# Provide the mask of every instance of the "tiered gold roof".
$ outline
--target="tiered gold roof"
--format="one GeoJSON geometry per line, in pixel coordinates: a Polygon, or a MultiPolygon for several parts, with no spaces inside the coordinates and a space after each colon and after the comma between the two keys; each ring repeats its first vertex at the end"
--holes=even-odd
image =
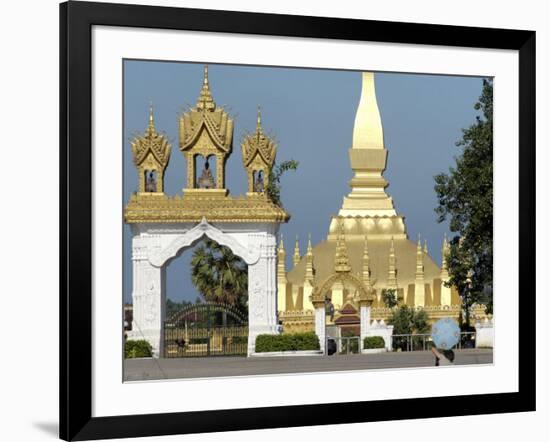
{"type": "Polygon", "coordinates": [[[270,167],[273,165],[277,150],[277,146],[273,139],[267,136],[262,129],[260,109],[258,107],[257,125],[255,133],[245,136],[241,145],[243,165],[246,169],[259,156],[260,164],[264,164],[270,167]]]}
{"type": "Polygon", "coordinates": [[[134,164],[139,167],[147,160],[150,154],[160,166],[166,167],[169,161],[171,150],[171,146],[167,137],[157,132],[154,121],[153,109],[151,104],[148,125],[143,136],[136,136],[131,142],[134,164]]]}
{"type": "Polygon", "coordinates": [[[208,75],[208,67],[205,65],[203,83],[196,106],[181,115],[179,122],[180,150],[184,152],[193,148],[199,153],[205,155],[218,153],[218,151],[228,154],[232,151],[233,131],[234,121],[223,108],[217,106],[212,96],[210,89],[208,75]],[[213,142],[213,146],[201,137],[206,137],[208,134],[213,142]],[[205,131],[208,133],[203,135],[205,131]]]}

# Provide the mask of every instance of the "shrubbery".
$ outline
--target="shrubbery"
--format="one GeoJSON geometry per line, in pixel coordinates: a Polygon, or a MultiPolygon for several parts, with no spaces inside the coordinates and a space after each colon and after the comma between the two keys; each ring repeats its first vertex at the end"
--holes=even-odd
{"type": "Polygon", "coordinates": [[[233,344],[247,344],[248,342],[248,336],[235,336],[231,338],[233,344]]]}
{"type": "Polygon", "coordinates": [[[256,336],[255,351],[259,353],[264,352],[290,351],[311,350],[320,350],[319,340],[317,336],[314,332],[304,332],[306,333],[283,334],[276,335],[266,334],[256,336]]]}
{"type": "Polygon", "coordinates": [[[149,342],[145,340],[127,340],[125,343],[125,358],[131,358],[152,357],[152,348],[149,342]]]}
{"type": "Polygon", "coordinates": [[[385,348],[385,343],[384,339],[380,336],[369,336],[364,338],[363,344],[363,348],[366,349],[378,349],[385,348]]]}

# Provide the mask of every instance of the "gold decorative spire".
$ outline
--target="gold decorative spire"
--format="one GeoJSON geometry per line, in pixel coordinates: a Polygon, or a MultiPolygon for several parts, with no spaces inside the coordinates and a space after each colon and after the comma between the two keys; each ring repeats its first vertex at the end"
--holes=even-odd
{"type": "Polygon", "coordinates": [[[197,109],[204,110],[204,109],[212,111],[217,107],[214,101],[209,87],[208,70],[208,65],[204,65],[204,69],[203,84],[201,89],[197,103],[197,109]]]}
{"type": "Polygon", "coordinates": [[[256,130],[258,137],[261,133],[262,135],[261,117],[261,109],[259,105],[258,104],[257,111],[257,126],[256,130]]]}
{"type": "Polygon", "coordinates": [[[352,149],[384,149],[384,140],[382,124],[376,96],[374,72],[362,72],[362,87],[360,100],[355,119],[353,134],[353,142],[352,149]]]}
{"type": "Polygon", "coordinates": [[[425,239],[424,242],[424,252],[427,256],[428,254],[428,250],[427,239],[425,239]]]}
{"type": "Polygon", "coordinates": [[[415,290],[414,305],[423,307],[425,305],[426,295],[424,276],[424,251],[421,244],[420,233],[418,239],[416,261],[415,286],[415,290]]]}
{"type": "Polygon", "coordinates": [[[298,235],[296,235],[296,239],[293,258],[293,263],[294,267],[299,263],[301,259],[300,252],[299,242],[298,235]]]}
{"type": "Polygon", "coordinates": [[[313,250],[311,242],[311,234],[309,234],[308,239],[308,243],[306,255],[306,261],[305,280],[313,281],[314,277],[313,256],[313,250]]]}
{"type": "Polygon", "coordinates": [[[350,272],[351,268],[349,262],[349,261],[345,239],[343,222],[340,222],[340,229],[338,235],[336,247],[335,260],[335,272],[350,272]]]}
{"type": "Polygon", "coordinates": [[[371,284],[370,277],[370,261],[368,251],[368,242],[367,237],[365,234],[365,239],[363,255],[363,281],[368,290],[369,289],[370,289],[371,284]]]}
{"type": "Polygon", "coordinates": [[[154,120],[153,104],[154,103],[150,102],[149,115],[149,119],[148,128],[147,130],[150,135],[156,134],[156,130],[154,120]]]}
{"type": "MultiPolygon", "coordinates": [[[[374,73],[370,72],[362,72],[362,87],[353,130],[353,143],[349,151],[349,156],[354,175],[350,182],[351,192],[344,199],[342,207],[339,212],[339,216],[366,217],[382,216],[397,217],[392,199],[385,192],[388,183],[382,175],[386,167],[387,157],[387,151],[384,144],[383,130],[376,97],[374,73]]],[[[405,238],[405,226],[401,218],[401,223],[394,223],[395,227],[391,234],[399,238],[405,238]]],[[[389,233],[381,228],[380,232],[369,231],[369,235],[389,233]]]]}
{"type": "Polygon", "coordinates": [[[277,270],[278,280],[280,281],[285,279],[286,277],[286,267],[285,263],[286,255],[283,239],[283,235],[281,234],[277,252],[278,263],[277,264],[277,270]]]}
{"type": "Polygon", "coordinates": [[[423,263],[424,253],[425,253],[422,248],[420,236],[420,233],[418,236],[417,250],[416,257],[416,277],[418,278],[421,276],[423,279],[424,271],[424,267],[423,263]]]}
{"type": "Polygon", "coordinates": [[[394,238],[392,237],[390,242],[389,261],[388,271],[387,286],[390,289],[397,289],[396,266],[396,259],[394,245],[394,238]]]}

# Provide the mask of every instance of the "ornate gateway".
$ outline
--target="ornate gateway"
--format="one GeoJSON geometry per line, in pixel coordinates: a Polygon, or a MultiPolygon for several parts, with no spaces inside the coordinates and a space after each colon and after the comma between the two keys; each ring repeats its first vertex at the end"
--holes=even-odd
{"type": "MultiPolygon", "coordinates": [[[[139,176],[139,191],[132,195],[124,211],[125,222],[132,228],[133,298],[133,325],[129,338],[148,340],[156,357],[163,354],[162,347],[163,339],[175,330],[171,322],[164,319],[166,267],[181,251],[192,246],[205,236],[229,248],[248,265],[248,298],[249,314],[246,345],[244,353],[249,355],[254,352],[256,335],[267,333],[277,333],[277,281],[276,238],[280,223],[288,222],[289,216],[284,209],[270,200],[264,190],[276,152],[276,144],[263,133],[258,120],[255,140],[250,139],[243,150],[243,162],[248,176],[256,179],[256,183],[245,196],[232,197],[225,187],[225,164],[232,151],[233,135],[233,120],[226,111],[215,103],[210,88],[206,66],[202,86],[196,105],[179,115],[179,147],[187,161],[187,185],[182,195],[168,196],[164,193],[164,170],[168,163],[170,147],[165,138],[157,133],[151,110],[147,129],[144,135],[133,140],[132,145],[135,165],[139,176]],[[206,161],[200,175],[196,171],[196,159],[200,155],[206,161]],[[210,166],[209,159],[216,164],[210,166]]],[[[233,345],[243,333],[243,328],[228,336],[227,330],[220,335],[221,348],[233,345]]],[[[208,343],[206,354],[215,354],[213,327],[203,336],[192,337],[208,343]]],[[[174,350],[170,342],[164,355],[174,350]]],[[[183,338],[179,335],[168,341],[183,338]]]]}

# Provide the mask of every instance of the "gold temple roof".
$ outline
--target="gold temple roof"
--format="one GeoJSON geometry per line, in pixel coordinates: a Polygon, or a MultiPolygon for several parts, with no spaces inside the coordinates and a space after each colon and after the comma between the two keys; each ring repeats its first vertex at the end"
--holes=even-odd
{"type": "Polygon", "coordinates": [[[218,107],[212,97],[209,84],[208,75],[208,67],[205,66],[203,84],[196,105],[183,114],[179,118],[179,142],[181,151],[187,151],[197,146],[199,150],[204,150],[203,154],[209,153],[206,145],[209,144],[203,134],[205,130],[209,136],[208,141],[211,141],[219,151],[227,154],[231,152],[232,148],[234,121],[222,107],[218,107]]]}
{"type": "Polygon", "coordinates": [[[139,167],[146,160],[149,155],[152,155],[158,164],[164,167],[167,165],[170,157],[171,146],[167,137],[157,132],[154,121],[153,109],[151,104],[150,108],[148,125],[143,135],[134,137],[130,144],[132,149],[134,164],[139,167]]]}
{"type": "Polygon", "coordinates": [[[291,217],[285,210],[273,203],[265,195],[251,196],[242,196],[234,197],[230,195],[219,196],[214,188],[212,192],[201,189],[192,194],[170,197],[163,194],[159,195],[141,195],[133,194],[124,211],[125,223],[144,223],[167,222],[175,223],[188,222],[200,222],[204,217],[210,222],[262,222],[279,223],[288,221],[291,217]]]}
{"type": "MultiPolygon", "coordinates": [[[[417,244],[409,239],[394,239],[394,247],[396,259],[397,279],[398,288],[405,288],[410,284],[414,284],[415,279],[417,244]]],[[[386,287],[388,275],[390,244],[390,240],[374,239],[368,238],[370,276],[371,282],[376,290],[386,287]]],[[[317,244],[313,249],[313,257],[316,282],[322,281],[334,272],[334,267],[337,241],[324,241],[317,244]]],[[[363,269],[364,240],[346,240],[348,259],[352,269],[352,273],[361,277],[363,269]]],[[[293,269],[286,274],[289,283],[302,286],[304,282],[306,260],[304,256],[293,269]]],[[[424,277],[427,282],[440,277],[440,269],[430,256],[426,255],[424,259],[424,277]]]]}
{"type": "Polygon", "coordinates": [[[265,135],[262,128],[260,111],[258,108],[257,125],[256,131],[252,134],[249,134],[244,137],[241,145],[243,164],[245,168],[249,166],[252,161],[259,155],[265,164],[271,167],[273,164],[277,150],[277,145],[271,138],[265,135]]]}

